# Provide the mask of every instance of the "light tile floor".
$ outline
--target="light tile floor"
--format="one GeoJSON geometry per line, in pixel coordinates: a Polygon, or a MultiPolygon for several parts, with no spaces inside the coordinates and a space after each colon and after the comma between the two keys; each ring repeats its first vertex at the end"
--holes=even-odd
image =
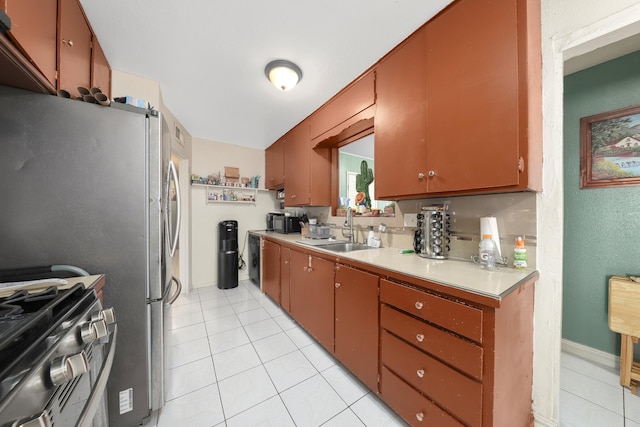
{"type": "Polygon", "coordinates": [[[562,352],[561,357],[560,388],[560,426],[565,427],[640,427],[640,398],[619,384],[619,370],[590,362],[568,353],[562,352]]]}
{"type": "MultiPolygon", "coordinates": [[[[166,405],[160,412],[153,415],[145,427],[204,426],[208,427],[285,426],[407,426],[388,407],[348,372],[251,281],[243,281],[234,289],[201,288],[179,298],[171,309],[171,329],[167,337],[166,405]]],[[[561,354],[560,426],[565,427],[640,427],[640,398],[619,386],[619,371],[597,365],[565,352],[561,354]]]]}
{"type": "Polygon", "coordinates": [[[379,399],[356,379],[279,307],[250,281],[241,281],[237,288],[222,290],[215,287],[198,289],[179,298],[171,309],[171,328],[167,337],[166,403],[160,412],[153,415],[145,426],[169,427],[184,426],[194,427],[301,426],[353,427],[362,426],[407,426],[404,422],[379,399]]]}

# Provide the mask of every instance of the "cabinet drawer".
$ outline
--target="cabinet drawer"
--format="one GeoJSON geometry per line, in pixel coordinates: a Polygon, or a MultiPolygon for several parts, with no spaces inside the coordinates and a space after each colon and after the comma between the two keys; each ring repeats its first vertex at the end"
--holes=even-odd
{"type": "Polygon", "coordinates": [[[478,379],[482,379],[483,348],[464,340],[396,310],[386,305],[381,305],[381,327],[385,329],[416,347],[461,370],[478,379]]]}
{"type": "Polygon", "coordinates": [[[403,381],[386,368],[382,366],[380,389],[383,400],[390,406],[403,418],[412,426],[439,427],[459,427],[463,425],[446,412],[437,406],[403,381]]]}
{"type": "Polygon", "coordinates": [[[471,426],[480,426],[482,422],[482,384],[445,365],[383,330],[381,337],[381,356],[383,365],[390,369],[408,383],[471,426]]]}
{"type": "Polygon", "coordinates": [[[380,289],[380,300],[423,319],[436,324],[480,343],[482,342],[482,310],[401,285],[385,280],[381,280],[380,289]]]}

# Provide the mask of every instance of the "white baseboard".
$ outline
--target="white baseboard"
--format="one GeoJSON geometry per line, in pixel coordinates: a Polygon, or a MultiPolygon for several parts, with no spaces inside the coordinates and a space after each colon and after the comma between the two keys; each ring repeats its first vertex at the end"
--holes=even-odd
{"type": "Polygon", "coordinates": [[[563,339],[561,345],[562,351],[568,353],[597,364],[616,369],[619,369],[620,365],[620,357],[615,355],[598,350],[578,343],[563,339]]]}
{"type": "Polygon", "coordinates": [[[536,414],[534,410],[534,427],[557,427],[561,424],[556,420],[551,420],[537,414],[536,414]]]}

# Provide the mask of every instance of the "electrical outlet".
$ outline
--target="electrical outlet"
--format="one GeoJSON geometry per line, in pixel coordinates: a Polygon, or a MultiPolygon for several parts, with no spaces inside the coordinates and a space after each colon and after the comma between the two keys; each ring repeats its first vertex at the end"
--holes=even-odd
{"type": "Polygon", "coordinates": [[[404,226],[409,227],[417,227],[417,214],[415,213],[405,213],[404,216],[404,226]]]}

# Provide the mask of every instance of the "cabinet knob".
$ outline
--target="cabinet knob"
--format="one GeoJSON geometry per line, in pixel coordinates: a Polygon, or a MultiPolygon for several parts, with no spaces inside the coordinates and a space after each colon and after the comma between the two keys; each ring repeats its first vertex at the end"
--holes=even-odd
{"type": "Polygon", "coordinates": [[[418,369],[416,373],[419,378],[423,378],[424,377],[425,371],[422,369],[418,369]]]}
{"type": "Polygon", "coordinates": [[[304,271],[307,271],[308,269],[307,265],[306,267],[305,265],[303,268],[304,271]]]}
{"type": "Polygon", "coordinates": [[[287,264],[289,264],[289,260],[285,260],[284,262],[285,266],[287,264]]]}
{"type": "Polygon", "coordinates": [[[421,172],[421,173],[418,174],[418,178],[420,179],[424,179],[425,175],[425,174],[421,172]]]}
{"type": "Polygon", "coordinates": [[[73,43],[74,44],[72,40],[68,39],[64,39],[62,40],[63,44],[64,44],[70,47],[73,47],[73,43]]]}
{"type": "Polygon", "coordinates": [[[418,300],[415,304],[416,309],[421,310],[423,307],[423,303],[419,301],[418,300]]]}
{"type": "Polygon", "coordinates": [[[429,177],[432,177],[436,175],[436,172],[432,170],[431,169],[428,173],[429,177]]]}
{"type": "Polygon", "coordinates": [[[335,284],[335,288],[338,288],[342,285],[340,283],[336,282],[335,284]]]}
{"type": "Polygon", "coordinates": [[[308,268],[307,270],[310,274],[313,270],[312,268],[308,268]]]}
{"type": "Polygon", "coordinates": [[[296,197],[296,195],[294,194],[290,197],[293,199],[297,198],[296,197]]]}
{"type": "Polygon", "coordinates": [[[424,335],[419,333],[419,334],[416,335],[416,338],[418,342],[423,342],[424,340],[424,335]]]}
{"type": "Polygon", "coordinates": [[[416,419],[420,422],[422,422],[424,418],[424,414],[421,412],[420,412],[416,414],[416,419]]]}

